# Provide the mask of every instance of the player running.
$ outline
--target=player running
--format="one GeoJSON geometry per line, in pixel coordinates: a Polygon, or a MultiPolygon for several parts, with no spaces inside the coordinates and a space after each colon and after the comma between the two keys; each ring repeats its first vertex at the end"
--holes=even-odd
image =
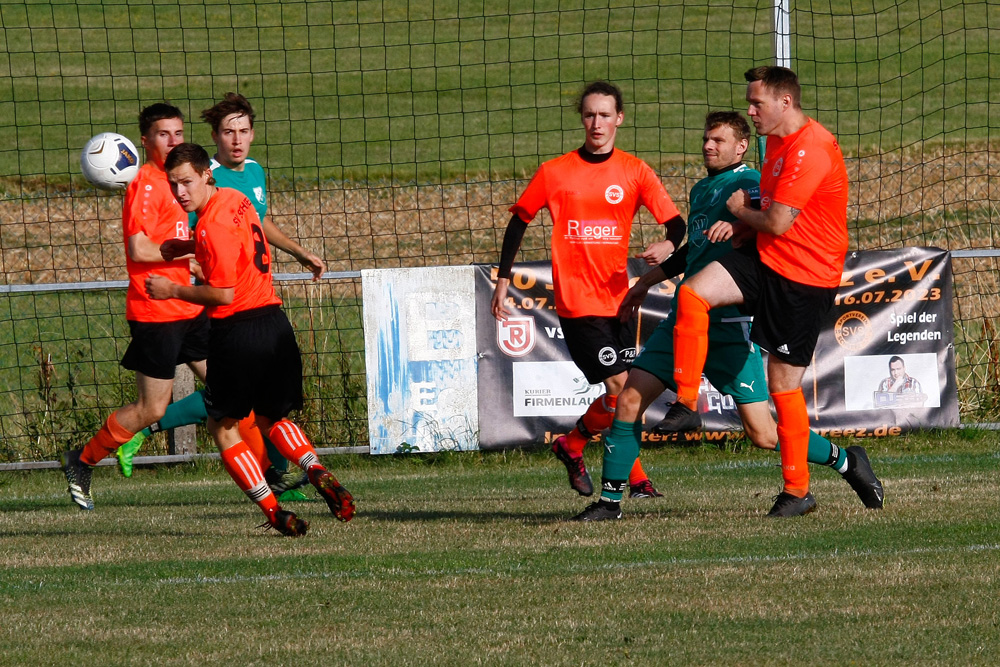
{"type": "Polygon", "coordinates": [[[238,423],[254,411],[257,424],[285,457],[300,466],[326,501],[335,518],[348,522],[356,511],[352,496],[322,465],[303,430],[286,418],[290,411],[302,408],[302,362],[294,333],[273,287],[270,250],[257,214],[248,197],[233,189],[216,187],[207,152],[197,144],[184,143],[172,150],[164,164],[172,189],[183,210],[199,214],[194,240],[168,243],[160,248],[165,258],[193,251],[204,275],[204,284],[192,285],[153,275],[144,286],[152,299],[205,304],[211,321],[206,399],[209,429],[221,452],[223,464],[238,486],[263,510],[269,525],[287,536],[305,535],[309,524],[282,508],[266,483],[256,457],[239,434],[238,423]]]}
{"type": "Polygon", "coordinates": [[[209,323],[201,305],[178,301],[166,302],[149,299],[144,286],[146,279],[155,275],[174,281],[189,280],[189,262],[187,258],[164,259],[159,251],[161,243],[172,240],[187,241],[190,236],[187,213],[181,208],[171,192],[164,169],[164,162],[169,152],[184,140],[183,117],[178,107],[158,102],[141,110],[139,117],[141,143],[146,152],[146,161],[126,190],[123,212],[123,231],[129,282],[126,298],[126,315],[131,335],[131,341],[121,361],[123,367],[136,373],[137,400],[111,413],[101,428],[81,450],[66,451],[63,456],[63,466],[72,500],[83,510],[94,509],[91,493],[92,466],[133,437],[135,433],[162,417],[170,402],[176,366],[186,362],[198,378],[205,379],[209,323]]]}
{"type": "MultiPolygon", "coordinates": [[[[682,272],[688,280],[708,264],[731,251],[735,219],[725,206],[731,193],[744,190],[758,200],[760,174],[742,162],[750,141],[750,125],[737,112],[713,112],[706,116],[702,152],[708,175],[692,188],[689,199],[688,242],[659,267],[642,276],[627,294],[621,309],[623,317],[633,317],[652,286],[682,272]]],[[[755,446],[772,450],[778,445],[776,426],[770,412],[763,364],[759,349],[749,340],[750,318],[741,314],[736,306],[725,306],[709,312],[708,349],[704,372],[714,387],[734,398],[746,434],[755,446]]],[[[666,388],[675,389],[673,343],[677,315],[673,309],[654,331],[633,364],[618,402],[604,455],[604,468],[608,477],[623,475],[640,450],[641,418],[647,408],[666,388]]],[[[871,468],[864,448],[857,446],[844,449],[809,431],[808,461],[829,466],[841,473],[868,508],[882,507],[882,487],[871,468]]],[[[602,493],[601,499],[576,516],[575,520],[592,521],[621,519],[620,494],[602,493]]]]}
{"type": "MultiPolygon", "coordinates": [[[[511,315],[504,304],[511,275],[511,269],[527,225],[544,206],[552,216],[552,262],[555,305],[570,356],[591,384],[604,383],[607,392],[592,403],[570,433],[555,440],[551,449],[566,467],[571,487],[585,497],[593,494],[593,485],[582,458],[585,444],[611,425],[618,397],[635,354],[637,318],[623,322],[617,317],[618,307],[628,288],[627,264],[631,226],[640,205],[645,206],[659,223],[666,225],[667,240],[653,244],[641,255],[653,264],[665,260],[684,236],[684,222],[654,171],[643,161],[614,147],[616,132],[624,119],[622,94],[615,85],[600,80],[585,87],[577,107],[586,134],[583,147],[542,164],[511,211],[513,215],[506,227],[491,310],[498,321],[511,315]]],[[[629,485],[631,498],[660,497],[637,458],[630,472],[614,484],[629,485]]]]}
{"type": "MultiPolygon", "coordinates": [[[[211,135],[216,147],[215,156],[211,163],[212,174],[218,186],[234,188],[247,196],[257,210],[265,236],[270,244],[294,256],[317,280],[322,277],[326,267],[321,258],[305,249],[286,235],[273,223],[268,215],[266,174],[261,165],[248,156],[254,137],[254,124],[255,114],[252,106],[244,96],[230,91],[222,100],[202,112],[200,117],[212,127],[211,135]]],[[[123,476],[130,477],[132,472],[132,459],[146,438],[155,432],[192,424],[204,423],[207,416],[201,391],[196,392],[169,406],[163,418],[139,432],[128,442],[119,447],[116,453],[123,476]]],[[[274,494],[279,495],[309,483],[305,475],[288,472],[288,462],[267,438],[262,439],[253,432],[251,417],[241,428],[244,436],[256,451],[260,447],[266,448],[266,453],[260,457],[265,460],[265,477],[274,494]]],[[[192,213],[190,220],[193,229],[197,219],[192,213]]]]}

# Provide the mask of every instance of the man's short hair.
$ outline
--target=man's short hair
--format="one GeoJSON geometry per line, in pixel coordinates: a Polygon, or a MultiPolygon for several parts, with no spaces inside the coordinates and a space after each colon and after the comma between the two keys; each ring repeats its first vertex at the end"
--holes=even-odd
{"type": "Polygon", "coordinates": [[[737,141],[744,140],[750,141],[751,135],[750,125],[741,113],[733,111],[715,111],[707,114],[705,121],[705,131],[709,131],[721,126],[727,126],[731,128],[737,141]]]}
{"type": "Polygon", "coordinates": [[[778,66],[760,66],[746,71],[744,75],[747,82],[760,81],[766,89],[776,96],[787,94],[791,96],[794,108],[801,109],[801,88],[796,74],[790,69],[778,66]]]}
{"type": "Polygon", "coordinates": [[[184,164],[190,164],[195,171],[202,175],[206,170],[211,171],[211,160],[206,150],[198,144],[186,142],[175,146],[167,155],[164,165],[164,171],[170,171],[184,164]]]}
{"type": "Polygon", "coordinates": [[[248,117],[252,129],[255,116],[253,108],[248,100],[241,93],[227,92],[222,100],[201,112],[201,118],[211,126],[213,132],[218,132],[222,121],[231,114],[236,114],[248,117]]]}
{"type": "Polygon", "coordinates": [[[577,106],[577,111],[582,114],[584,99],[590,95],[597,94],[614,97],[615,101],[616,112],[621,113],[623,110],[623,98],[621,90],[615,85],[607,81],[599,80],[591,83],[586,86],[580,96],[577,106]]]}
{"type": "Polygon", "coordinates": [[[178,107],[165,103],[159,102],[148,106],[142,109],[139,115],[139,127],[141,136],[146,136],[156,122],[166,119],[171,119],[176,118],[183,121],[183,115],[178,107]]]}
{"type": "Polygon", "coordinates": [[[902,363],[905,368],[905,363],[903,359],[899,356],[892,356],[889,361],[888,363],[890,370],[892,365],[892,364],[898,361],[898,362],[902,363]]]}

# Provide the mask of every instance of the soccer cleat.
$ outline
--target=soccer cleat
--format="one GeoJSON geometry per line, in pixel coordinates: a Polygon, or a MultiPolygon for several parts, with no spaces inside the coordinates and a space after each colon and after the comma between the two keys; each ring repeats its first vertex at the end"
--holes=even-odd
{"type": "Polygon", "coordinates": [[[279,509],[269,516],[269,521],[260,527],[273,528],[285,536],[295,537],[304,536],[307,532],[309,524],[304,520],[300,519],[292,512],[279,509]]]}
{"type": "Polygon", "coordinates": [[[574,457],[565,449],[565,436],[560,436],[553,442],[552,450],[558,460],[566,466],[570,486],[582,496],[590,496],[594,493],[592,480],[587,470],[582,456],[574,457]]]}
{"type": "Polygon", "coordinates": [[[264,472],[265,480],[274,495],[278,497],[287,492],[301,488],[310,482],[308,475],[303,472],[294,471],[279,472],[273,466],[269,466],[264,472]]]}
{"type": "Polygon", "coordinates": [[[629,497],[638,499],[662,497],[664,495],[656,490],[652,483],[648,478],[638,483],[629,485],[629,497]]]}
{"type": "Polygon", "coordinates": [[[127,478],[132,477],[133,468],[132,461],[135,455],[138,451],[146,438],[146,436],[141,430],[135,433],[131,439],[117,448],[116,455],[119,465],[119,469],[123,476],[127,478]]]}
{"type": "Polygon", "coordinates": [[[816,506],[816,502],[811,493],[807,493],[804,497],[798,497],[792,494],[782,491],[775,499],[774,505],[766,516],[772,518],[782,518],[793,517],[807,514],[815,510],[816,506]]]}
{"type": "Polygon", "coordinates": [[[321,468],[315,467],[309,471],[309,479],[323,497],[334,516],[340,521],[347,522],[351,520],[355,512],[355,506],[352,495],[337,480],[332,474],[321,468]]]}
{"type": "Polygon", "coordinates": [[[653,432],[659,434],[681,433],[700,430],[702,427],[701,419],[697,412],[678,401],[672,404],[664,418],[652,428],[653,432]]]}
{"type": "Polygon", "coordinates": [[[851,446],[846,449],[848,461],[848,469],[842,475],[856,493],[867,508],[874,509],[879,509],[883,508],[884,494],[883,486],[880,481],[875,475],[873,471],[865,449],[861,446],[851,446]]]}
{"type": "Polygon", "coordinates": [[[619,503],[613,503],[605,501],[597,501],[589,505],[580,513],[569,520],[573,521],[586,522],[612,520],[621,520],[623,515],[619,503]]]}
{"type": "Polygon", "coordinates": [[[74,503],[78,505],[81,510],[90,511],[94,509],[93,499],[90,493],[92,468],[80,461],[81,450],[68,450],[62,456],[62,462],[64,473],[68,482],[68,491],[74,503]]]}

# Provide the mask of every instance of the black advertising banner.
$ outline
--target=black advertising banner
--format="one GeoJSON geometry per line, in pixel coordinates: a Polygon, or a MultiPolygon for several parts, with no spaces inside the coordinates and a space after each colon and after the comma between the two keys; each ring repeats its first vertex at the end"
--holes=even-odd
{"type": "MultiPolygon", "coordinates": [[[[807,369],[802,383],[813,429],[830,438],[840,438],[897,435],[914,429],[958,427],[959,419],[953,340],[951,263],[947,252],[933,248],[905,248],[895,250],[849,252],[842,281],[818,342],[813,364],[807,369]]],[[[571,429],[590,403],[604,392],[603,385],[590,385],[569,357],[554,306],[549,261],[516,264],[507,297],[511,318],[499,324],[489,311],[495,280],[495,267],[476,265],[476,301],[480,437],[480,448],[494,449],[548,442],[571,429]]],[[[731,397],[723,395],[703,379],[699,408],[705,428],[702,435],[688,434],[684,438],[716,440],[742,428],[731,397]]],[[[640,314],[638,344],[644,342],[669,309],[674,285],[665,283],[651,291],[640,314]]],[[[675,396],[668,389],[645,414],[644,443],[665,440],[649,433],[649,427],[658,422],[675,396]]],[[[643,261],[630,260],[629,275],[636,276],[647,270],[643,261]]]]}
{"type": "Polygon", "coordinates": [[[953,338],[953,283],[950,254],[938,248],[904,248],[895,250],[850,252],[847,257],[841,284],[818,344],[813,365],[807,370],[803,383],[813,429],[829,437],[897,435],[914,429],[958,427],[959,421],[953,338]]]}
{"type": "MultiPolygon", "coordinates": [[[[481,449],[498,449],[548,442],[571,429],[592,401],[605,393],[603,384],[591,385],[571,360],[562,338],[561,324],[555,311],[550,262],[544,261],[515,264],[508,294],[507,308],[512,313],[505,322],[497,322],[489,310],[495,283],[495,268],[488,265],[476,265],[476,316],[477,320],[480,445],[481,449]]],[[[722,395],[704,380],[699,405],[709,438],[719,438],[739,427],[740,422],[731,397],[722,395]]],[[[664,283],[650,292],[640,313],[637,344],[644,342],[669,310],[674,289],[672,284],[664,283]]],[[[647,427],[660,421],[676,395],[668,391],[648,409],[645,418],[647,427]]],[[[628,272],[634,278],[649,269],[642,260],[631,259],[628,272]]],[[[675,440],[677,436],[661,437],[649,433],[647,428],[643,441],[675,440]]],[[[690,435],[689,439],[701,439],[701,435],[690,435]]]]}

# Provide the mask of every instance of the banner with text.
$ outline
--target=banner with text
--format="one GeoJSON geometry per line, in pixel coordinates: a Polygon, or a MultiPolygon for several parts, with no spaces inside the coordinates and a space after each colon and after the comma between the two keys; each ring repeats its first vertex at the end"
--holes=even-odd
{"type": "MultiPolygon", "coordinates": [[[[506,304],[512,315],[500,323],[492,315],[490,305],[495,283],[495,266],[476,265],[477,325],[479,364],[480,445],[484,450],[549,442],[571,429],[593,401],[605,392],[603,384],[591,385],[569,357],[554,304],[550,261],[515,264],[506,304]]],[[[704,379],[698,405],[709,438],[721,437],[739,427],[740,422],[732,397],[721,394],[704,379]]],[[[675,285],[665,282],[650,291],[639,317],[637,345],[641,345],[669,311],[675,285]]],[[[662,419],[676,395],[668,390],[646,411],[645,424],[651,426],[662,419]]],[[[633,259],[629,263],[629,274],[635,278],[649,269],[643,261],[633,259]]],[[[645,429],[643,438],[647,441],[675,440],[676,436],[659,437],[645,429]]]]}
{"type": "MultiPolygon", "coordinates": [[[[917,428],[957,427],[958,423],[957,389],[954,376],[951,264],[947,252],[932,248],[909,248],[887,251],[861,251],[848,254],[842,282],[803,383],[813,429],[832,437],[896,435],[917,428]]],[[[505,322],[496,322],[489,309],[495,282],[495,267],[476,265],[480,447],[490,449],[548,442],[571,429],[590,403],[604,392],[603,385],[590,385],[569,358],[554,307],[549,261],[515,265],[506,305],[512,314],[505,322]]],[[[703,379],[699,408],[709,440],[741,428],[732,397],[723,395],[703,379]]],[[[640,314],[639,343],[644,342],[669,309],[674,286],[666,283],[651,291],[640,314]]],[[[667,390],[645,414],[644,441],[662,440],[647,430],[662,418],[675,394],[667,390]]],[[[632,259],[629,273],[635,277],[646,270],[644,263],[632,259]]]]}
{"type": "Polygon", "coordinates": [[[861,251],[848,253],[841,283],[817,348],[813,365],[807,371],[804,386],[813,429],[832,437],[895,435],[916,429],[958,427],[959,417],[955,371],[953,313],[953,282],[950,255],[941,249],[920,247],[880,251],[861,251]]]}

